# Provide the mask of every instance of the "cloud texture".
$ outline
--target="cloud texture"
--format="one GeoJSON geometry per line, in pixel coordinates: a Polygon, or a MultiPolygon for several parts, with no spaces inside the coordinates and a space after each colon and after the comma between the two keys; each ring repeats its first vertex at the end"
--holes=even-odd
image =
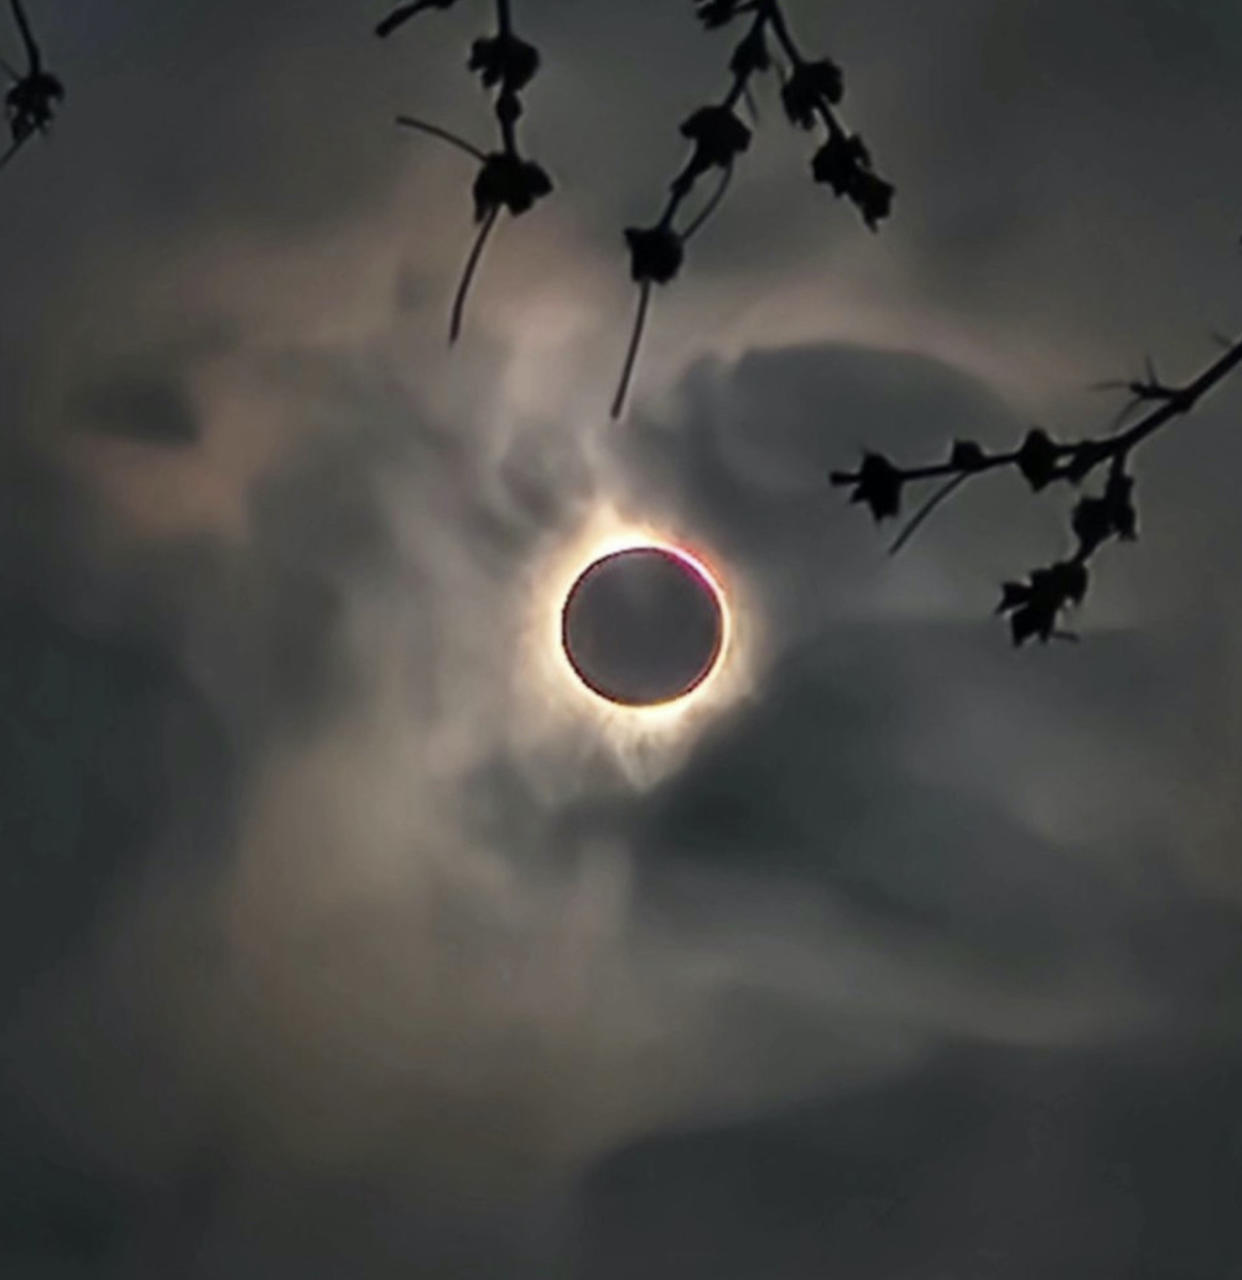
{"type": "Polygon", "coordinates": [[[1227,144],[1242,106],[1242,24],[1221,5],[1017,3],[791,5],[800,30],[846,66],[849,112],[900,191],[895,220],[873,239],[810,183],[771,101],[738,183],[679,283],[659,298],[632,416],[604,423],[631,300],[617,228],[648,216],[679,157],[675,121],[718,89],[726,52],[676,6],[518,2],[548,67],[529,95],[531,148],[556,172],[558,199],[497,237],[459,349],[444,349],[445,308],[469,235],[469,176],[453,154],[387,128],[396,110],[418,110],[481,137],[486,119],[458,58],[474,28],[460,6],[383,47],[368,42],[367,17],[324,2],[175,9],[138,0],[125,6],[41,5],[37,25],[71,93],[54,138],[5,171],[0,424],[0,1150],[0,1270],[18,1277],[625,1277],[1231,1276],[1242,1264],[1233,1208],[1242,1166],[1237,771],[1240,763],[1235,388],[1153,448],[1139,475],[1143,541],[1106,558],[1079,644],[1014,656],[989,614],[998,582],[1058,553],[1066,513],[998,481],[948,508],[898,561],[824,478],[868,443],[913,459],[963,435],[1001,444],[1039,419],[1089,430],[1111,407],[1082,388],[1154,351],[1189,370],[1236,315],[1239,178],[1227,144]],[[715,699],[641,732],[583,699],[547,640],[564,572],[598,536],[641,526],[704,549],[723,570],[738,617],[738,654],[715,699]]]}

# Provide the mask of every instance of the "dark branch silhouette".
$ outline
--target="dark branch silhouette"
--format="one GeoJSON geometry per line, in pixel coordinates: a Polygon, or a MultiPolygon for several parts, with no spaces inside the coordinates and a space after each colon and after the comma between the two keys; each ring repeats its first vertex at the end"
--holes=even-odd
{"type": "Polygon", "coordinates": [[[465,266],[453,304],[450,323],[450,342],[455,342],[459,336],[463,318],[466,299],[484,249],[499,215],[499,206],[494,206],[486,214],[480,226],[465,266]]]}
{"type": "Polygon", "coordinates": [[[1116,384],[1132,394],[1126,412],[1141,402],[1156,406],[1129,428],[1111,435],[1058,443],[1039,427],[1031,429],[1018,449],[989,455],[975,441],[957,440],[945,462],[901,469],[880,453],[866,452],[856,471],[830,473],[830,483],[851,488],[850,502],[867,505],[876,521],[898,516],[907,484],[942,479],[947,482],[917,511],[890,549],[899,551],[934,509],[967,481],[988,472],[1014,468],[1035,493],[1060,480],[1078,487],[1099,471],[1107,471],[1101,491],[1080,497],[1071,514],[1071,529],[1078,545],[1070,558],[1031,571],[1026,582],[1004,582],[997,612],[1008,616],[1013,643],[1018,646],[1030,639],[1077,638],[1058,627],[1062,611],[1082,604],[1089,586],[1088,561],[1098,548],[1112,538],[1132,542],[1137,536],[1137,521],[1129,463],[1138,447],[1173,421],[1191,412],[1203,397],[1242,365],[1242,338],[1229,343],[1218,358],[1182,386],[1160,381],[1149,359],[1145,378],[1116,384]]]}
{"type": "MultiPolygon", "coordinates": [[[[521,153],[516,126],[523,112],[520,95],[540,69],[540,52],[514,34],[510,0],[495,0],[497,33],[474,40],[467,68],[478,73],[485,89],[495,90],[494,111],[500,137],[500,149],[487,152],[443,127],[409,116],[397,116],[397,124],[434,136],[472,157],[480,165],[473,184],[475,220],[479,227],[471,247],[452,306],[450,322],[450,342],[455,342],[460,334],[467,298],[487,243],[503,208],[515,217],[524,214],[552,191],[552,183],[544,168],[521,153]]],[[[375,29],[378,36],[385,37],[420,13],[430,9],[448,10],[456,0],[417,0],[394,9],[375,29]]]]}
{"type": "Polygon", "coordinates": [[[408,116],[398,116],[395,121],[399,125],[420,131],[447,142],[482,162],[486,160],[486,153],[479,148],[452,132],[439,126],[408,116]]]}
{"type": "Polygon", "coordinates": [[[683,233],[683,241],[689,241],[714,213],[723,199],[731,183],[735,166],[731,163],[722,168],[719,182],[716,189],[712,194],[703,208],[687,227],[683,233]]]}
{"type": "Polygon", "coordinates": [[[613,418],[619,417],[623,409],[626,392],[632,377],[644,329],[651,296],[652,279],[644,279],[639,282],[639,298],[635,320],[625,358],[620,382],[611,409],[613,418]]]}
{"type": "MultiPolygon", "coordinates": [[[[1110,380],[1094,384],[1093,390],[1128,390],[1131,398],[1121,407],[1113,422],[1114,429],[1121,426],[1128,417],[1142,404],[1166,399],[1172,390],[1161,382],[1156,372],[1154,363],[1149,356],[1144,361],[1145,377],[1128,380],[1110,380]]],[[[1231,345],[1227,340],[1223,345],[1227,347],[1231,345]]]]}
{"type": "Polygon", "coordinates": [[[61,81],[44,67],[42,54],[21,0],[9,0],[25,53],[26,69],[21,74],[6,62],[0,64],[12,83],[5,96],[5,109],[11,140],[9,147],[0,157],[0,168],[7,164],[35,133],[47,134],[54,117],[55,106],[65,98],[65,91],[61,81]]]}
{"type": "Polygon", "coordinates": [[[889,555],[896,555],[912,537],[918,529],[944,501],[946,501],[967,478],[970,473],[963,471],[949,480],[929,498],[907,523],[889,548],[889,555]]]}
{"type": "MultiPolygon", "coordinates": [[[[872,231],[890,212],[894,188],[873,170],[866,146],[844,126],[836,110],[844,93],[842,71],[830,60],[804,58],[778,0],[692,0],[698,20],[710,31],[746,18],[746,30],[729,61],[732,83],[721,101],[697,109],[679,129],[692,146],[691,154],[672,182],[663,211],[652,227],[625,229],[631,276],[638,287],[638,303],[620,380],[612,406],[613,418],[621,415],[637,361],[650,308],[653,285],[670,283],[682,268],[686,245],[717,212],[733,177],[736,157],[749,148],[752,130],[736,114],[740,104],[757,125],[759,112],[751,84],[757,75],[772,70],[778,75],[783,109],[792,125],[805,130],[822,129],[822,139],[811,161],[812,178],[853,203],[872,231]],[[719,183],[697,213],[682,225],[677,222],[700,179],[715,170],[719,183]]],[[[399,116],[398,124],[437,138],[469,156],[481,166],[474,182],[475,214],[479,226],[454,300],[449,339],[455,341],[460,331],[466,298],[500,210],[519,217],[552,191],[552,182],[542,167],[521,154],[516,125],[522,114],[520,94],[540,69],[539,51],[514,35],[510,0],[495,0],[497,34],[474,41],[468,67],[480,74],[485,88],[496,88],[495,114],[500,134],[500,148],[487,153],[455,133],[413,116],[399,116]]],[[[386,37],[424,12],[449,9],[457,0],[413,0],[395,8],[375,26],[376,35],[386,37]]]]}
{"type": "Polygon", "coordinates": [[[435,8],[443,10],[450,8],[456,0],[417,0],[417,2],[403,5],[397,8],[378,24],[375,29],[375,34],[383,39],[416,15],[428,9],[435,8]]]}
{"type": "Polygon", "coordinates": [[[649,311],[651,285],[671,282],[683,266],[685,246],[716,210],[728,184],[736,158],[750,147],[751,131],[737,115],[738,104],[743,102],[756,122],[758,114],[752,92],[753,77],[773,69],[779,77],[781,98],[786,116],[795,127],[811,130],[819,123],[825,135],[810,164],[813,178],[851,201],[872,231],[890,213],[894,188],[874,172],[868,150],[859,136],[849,134],[835,110],[843,95],[842,71],[828,58],[810,62],[802,55],[778,0],[694,0],[698,18],[708,30],[724,27],[741,17],[750,21],[730,60],[732,83],[720,102],[700,107],[679,128],[694,150],[672,183],[663,211],[652,227],[627,229],[625,234],[631,257],[631,277],[639,287],[640,299],[621,377],[611,410],[615,419],[623,410],[649,311]],[[715,169],[722,171],[720,186],[701,214],[680,230],[676,221],[699,180],[715,169]]]}

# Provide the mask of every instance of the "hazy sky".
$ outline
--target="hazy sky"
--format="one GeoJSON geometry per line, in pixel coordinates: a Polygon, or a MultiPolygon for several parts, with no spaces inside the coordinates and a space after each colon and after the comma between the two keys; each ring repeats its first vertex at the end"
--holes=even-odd
{"type": "Polygon", "coordinates": [[[893,218],[874,236],[806,172],[810,141],[785,125],[771,85],[733,190],[655,306],[629,414],[607,420],[634,303],[620,228],[653,220],[683,153],[677,123],[722,90],[731,38],[701,31],[688,0],[514,0],[518,29],[544,51],[522,134],[557,192],[491,242],[457,348],[446,346],[448,306],[472,232],[468,158],[391,123],[409,111],[491,144],[489,107],[463,62],[491,7],[468,0],[375,41],[384,7],[293,1],[27,0],[50,63],[69,88],[56,128],[0,174],[0,816],[0,1273],[13,1280],[556,1277],[566,1280],[1085,1280],[1242,1277],[1242,803],[1240,382],[1146,450],[1137,466],[1141,541],[1103,550],[1077,644],[1013,651],[992,611],[1000,583],[1064,552],[1067,499],[999,477],[949,505],[899,559],[825,476],[872,444],[907,460],[938,455],[956,435],[1007,446],[1036,421],[1066,435],[1103,429],[1116,405],[1090,383],[1140,373],[1145,352],[1177,379],[1213,357],[1212,331],[1242,328],[1242,9],[1221,0],[789,0],[802,42],[845,66],[845,111],[899,191],[893,218]],[[690,545],[718,571],[732,610],[727,665],[685,712],[635,720],[574,688],[555,649],[556,604],[593,550],[639,531],[690,545]]]}

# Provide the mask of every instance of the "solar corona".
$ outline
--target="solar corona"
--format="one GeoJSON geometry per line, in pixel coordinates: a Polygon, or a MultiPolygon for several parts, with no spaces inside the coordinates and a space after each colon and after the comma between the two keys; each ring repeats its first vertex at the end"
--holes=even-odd
{"type": "Polygon", "coordinates": [[[728,610],[720,585],[705,564],[687,550],[667,543],[639,542],[594,556],[577,572],[565,596],[560,615],[560,645],[574,677],[592,694],[615,707],[635,710],[675,706],[706,686],[719,664],[728,641],[728,610]]]}

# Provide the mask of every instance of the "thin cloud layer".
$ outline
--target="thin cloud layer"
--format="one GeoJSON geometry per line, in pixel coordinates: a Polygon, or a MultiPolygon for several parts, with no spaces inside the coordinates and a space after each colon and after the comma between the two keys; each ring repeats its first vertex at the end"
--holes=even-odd
{"type": "Polygon", "coordinates": [[[1056,553],[1065,511],[998,483],[947,507],[900,559],[825,478],[873,443],[913,460],[964,436],[1001,444],[1044,415],[1090,430],[1109,415],[1080,385],[1151,349],[1191,368],[1235,305],[1236,176],[1221,157],[1238,106],[1239,23],[1216,5],[1043,5],[791,5],[799,30],[846,66],[848,112],[899,187],[896,218],[873,239],[807,179],[802,142],[769,109],[728,201],[657,310],[632,417],[604,426],[630,300],[619,228],[649,216],[680,150],[676,122],[719,90],[728,49],[672,6],[531,3],[522,21],[548,58],[523,127],[557,179],[556,200],[496,240],[460,348],[444,350],[447,301],[470,234],[469,177],[452,156],[390,128],[398,109],[472,129],[487,113],[462,64],[475,19],[460,6],[380,45],[362,18],[327,3],[173,13],[144,1],[121,12],[48,11],[39,27],[71,89],[62,123],[5,177],[0,739],[6,870],[0,954],[0,1147],[16,1155],[0,1184],[0,1268],[31,1277],[461,1275],[894,1276],[934,1267],[1000,1276],[1228,1275],[1242,1248],[1225,1220],[1236,1189],[1238,938],[1234,391],[1228,386],[1139,471],[1143,541],[1109,558],[1079,646],[1015,656],[989,614],[998,581],[1056,553]],[[589,714],[537,650],[549,578],[601,515],[689,538],[728,568],[747,651],[730,693],[657,742],[589,714]]]}

